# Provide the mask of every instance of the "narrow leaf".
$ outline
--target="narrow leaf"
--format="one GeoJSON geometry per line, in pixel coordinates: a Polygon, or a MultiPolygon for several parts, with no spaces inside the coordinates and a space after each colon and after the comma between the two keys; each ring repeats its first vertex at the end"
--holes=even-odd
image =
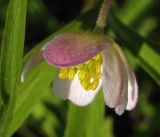
{"type": "Polygon", "coordinates": [[[127,0],[124,5],[122,9],[121,9],[119,13],[118,13],[123,23],[124,22],[126,24],[132,25],[131,24],[135,23],[135,19],[136,20],[142,16],[144,14],[148,14],[146,13],[150,12],[150,8],[155,4],[155,1],[151,0],[140,0],[142,1],[136,0],[127,0]]]}
{"type": "Polygon", "coordinates": [[[8,134],[11,135],[15,132],[16,129],[20,127],[20,126],[27,117],[29,113],[30,113],[33,106],[42,98],[51,82],[54,76],[55,70],[54,68],[50,66],[45,62],[39,64],[31,70],[31,71],[26,78],[24,82],[20,85],[18,93],[20,93],[17,98],[16,106],[14,114],[14,119],[12,120],[10,129],[8,134]]]}
{"type": "Polygon", "coordinates": [[[14,109],[16,98],[15,100],[15,95],[20,77],[22,62],[22,56],[24,44],[25,25],[26,11],[26,0],[10,0],[10,2],[8,8],[6,22],[3,37],[1,50],[0,61],[0,93],[1,97],[0,102],[1,100],[0,107],[0,135],[1,137],[5,137],[11,120],[14,109]]]}

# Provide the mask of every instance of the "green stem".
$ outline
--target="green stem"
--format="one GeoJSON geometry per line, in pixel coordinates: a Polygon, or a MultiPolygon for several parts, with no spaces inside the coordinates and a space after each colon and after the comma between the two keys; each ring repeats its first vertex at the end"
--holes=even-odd
{"type": "Polygon", "coordinates": [[[97,18],[95,30],[99,30],[103,31],[106,25],[106,21],[110,7],[110,0],[104,0],[101,8],[99,12],[98,18],[97,18]]]}

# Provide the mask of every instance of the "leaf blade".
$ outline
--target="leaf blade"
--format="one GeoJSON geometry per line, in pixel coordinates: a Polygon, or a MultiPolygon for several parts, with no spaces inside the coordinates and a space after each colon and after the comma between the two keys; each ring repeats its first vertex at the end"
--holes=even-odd
{"type": "Polygon", "coordinates": [[[18,95],[16,105],[14,114],[14,118],[11,123],[11,126],[9,130],[8,136],[12,135],[15,131],[16,129],[20,127],[20,126],[28,115],[31,110],[31,109],[43,96],[45,89],[49,86],[51,81],[52,81],[55,71],[55,69],[44,62],[41,63],[36,66],[36,67],[31,70],[30,74],[26,77],[25,82],[20,85],[18,90],[20,94],[18,95]],[[21,92],[24,91],[26,92],[21,92]]]}
{"type": "Polygon", "coordinates": [[[22,63],[22,58],[24,43],[25,26],[26,8],[27,3],[26,0],[11,0],[8,7],[7,14],[6,22],[3,37],[1,50],[0,63],[0,87],[1,103],[0,109],[1,113],[0,122],[1,123],[0,128],[0,136],[1,136],[5,137],[10,123],[9,121],[11,120],[14,109],[15,101],[15,95],[20,76],[22,63]]]}

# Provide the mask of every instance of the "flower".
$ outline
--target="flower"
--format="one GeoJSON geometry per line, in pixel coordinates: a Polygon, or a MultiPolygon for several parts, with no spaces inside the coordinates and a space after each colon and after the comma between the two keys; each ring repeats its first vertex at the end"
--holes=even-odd
{"type": "Polygon", "coordinates": [[[80,106],[84,106],[89,104],[94,98],[96,94],[97,94],[101,87],[103,87],[104,98],[106,105],[111,108],[115,108],[116,113],[120,115],[126,110],[132,110],[135,106],[137,102],[138,96],[138,88],[135,76],[128,61],[120,47],[110,38],[105,35],[92,32],[82,31],[80,32],[68,32],[57,36],[51,41],[45,47],[43,56],[47,62],[51,65],[59,68],[58,73],[54,80],[53,84],[53,88],[56,95],[63,99],[68,99],[74,103],[80,106]]]}

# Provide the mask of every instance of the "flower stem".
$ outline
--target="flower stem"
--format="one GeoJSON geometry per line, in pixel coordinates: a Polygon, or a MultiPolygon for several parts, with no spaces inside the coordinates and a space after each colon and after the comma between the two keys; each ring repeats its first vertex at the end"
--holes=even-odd
{"type": "Polygon", "coordinates": [[[106,25],[106,21],[107,17],[110,7],[110,0],[104,0],[102,4],[102,6],[99,12],[99,13],[96,23],[95,29],[96,31],[99,30],[99,31],[103,31],[106,25]]]}

